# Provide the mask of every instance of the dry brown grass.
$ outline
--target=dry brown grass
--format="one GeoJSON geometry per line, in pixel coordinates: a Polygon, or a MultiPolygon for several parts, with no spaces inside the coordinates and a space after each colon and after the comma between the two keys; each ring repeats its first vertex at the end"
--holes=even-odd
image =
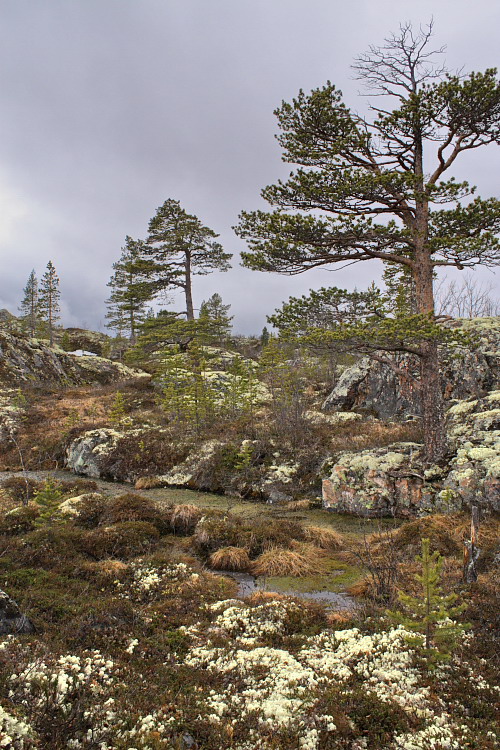
{"type": "Polygon", "coordinates": [[[387,423],[376,421],[362,421],[343,426],[331,437],[330,444],[334,451],[359,451],[367,449],[382,447],[397,442],[422,442],[422,430],[420,421],[401,423],[387,423]]]}
{"type": "Polygon", "coordinates": [[[248,602],[253,605],[257,605],[264,604],[270,601],[277,600],[283,600],[286,598],[285,596],[275,592],[261,591],[256,591],[248,597],[248,602]]]}
{"type": "Polygon", "coordinates": [[[190,504],[182,504],[173,506],[170,517],[170,524],[174,533],[179,533],[188,534],[193,532],[195,527],[202,515],[201,509],[197,506],[190,504]]]}
{"type": "Polygon", "coordinates": [[[135,483],[135,489],[140,490],[158,488],[163,486],[163,483],[160,478],[156,477],[146,477],[139,477],[135,483]]]}
{"type": "Polygon", "coordinates": [[[302,577],[322,573],[324,569],[322,558],[323,556],[319,550],[311,545],[302,545],[293,550],[276,547],[264,552],[252,563],[251,572],[256,576],[262,576],[266,577],[277,576],[283,576],[302,577]]]}
{"type": "Polygon", "coordinates": [[[316,546],[324,550],[335,551],[344,547],[344,540],[341,534],[335,530],[324,527],[316,526],[307,526],[305,529],[306,540],[316,546]]]}
{"type": "Polygon", "coordinates": [[[218,549],[210,555],[208,562],[210,567],[216,570],[249,571],[251,564],[247,549],[233,546],[229,546],[218,549]]]}
{"type": "Polygon", "coordinates": [[[311,502],[306,499],[302,499],[304,500],[293,501],[286,503],[284,507],[286,511],[295,511],[308,510],[311,506],[311,502]]]}

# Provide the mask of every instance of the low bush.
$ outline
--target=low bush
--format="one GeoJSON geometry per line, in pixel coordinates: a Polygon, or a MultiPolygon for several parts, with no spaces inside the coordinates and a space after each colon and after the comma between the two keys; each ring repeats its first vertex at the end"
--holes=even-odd
{"type": "Polygon", "coordinates": [[[156,527],[160,533],[167,533],[170,529],[170,514],[162,513],[158,505],[150,499],[143,496],[132,493],[126,493],[116,497],[109,498],[106,503],[98,525],[106,526],[124,522],[130,522],[137,521],[149,523],[156,527]]]}
{"type": "Polygon", "coordinates": [[[39,517],[40,512],[37,506],[33,504],[23,506],[19,506],[6,513],[0,520],[0,534],[15,535],[26,534],[35,528],[35,520],[39,517]]]}
{"type": "Polygon", "coordinates": [[[98,526],[105,510],[107,501],[105,497],[97,493],[91,493],[81,496],[77,503],[73,505],[74,513],[71,513],[75,524],[79,527],[86,529],[92,529],[98,526]]]}
{"type": "Polygon", "coordinates": [[[129,559],[136,556],[148,553],[155,548],[158,542],[160,535],[156,527],[149,523],[140,521],[128,521],[115,524],[108,527],[100,527],[84,534],[80,541],[82,551],[89,556],[97,560],[108,558],[129,559]]]}
{"type": "Polygon", "coordinates": [[[205,515],[197,524],[194,532],[193,541],[193,545],[196,551],[203,555],[208,555],[220,548],[233,546],[237,547],[242,545],[240,544],[244,530],[242,520],[235,516],[230,516],[222,517],[214,515],[213,516],[205,515]]]}
{"type": "Polygon", "coordinates": [[[197,506],[190,504],[180,504],[172,507],[169,516],[170,527],[174,533],[189,535],[193,533],[202,515],[202,510],[197,506]]]}
{"type": "Polygon", "coordinates": [[[34,497],[35,493],[40,487],[42,483],[32,479],[19,476],[13,476],[2,481],[1,488],[6,491],[10,498],[11,498],[16,502],[26,502],[34,497]]]}
{"type": "Polygon", "coordinates": [[[8,552],[9,556],[21,565],[40,566],[52,568],[75,561],[78,557],[84,545],[85,532],[79,529],[63,525],[44,526],[27,534],[23,538],[19,538],[18,544],[13,548],[12,544],[8,552]]]}

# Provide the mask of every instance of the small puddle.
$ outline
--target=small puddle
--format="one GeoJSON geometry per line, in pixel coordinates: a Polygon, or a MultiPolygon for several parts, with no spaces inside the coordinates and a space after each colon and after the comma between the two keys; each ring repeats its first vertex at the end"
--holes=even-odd
{"type": "Polygon", "coordinates": [[[249,574],[244,572],[222,571],[216,571],[217,573],[231,578],[238,583],[238,597],[246,597],[257,591],[264,591],[281,594],[307,600],[313,600],[325,605],[329,610],[346,610],[353,611],[357,606],[355,600],[346,594],[326,591],[314,591],[308,592],[280,589],[276,587],[269,587],[264,579],[256,578],[249,574]]]}

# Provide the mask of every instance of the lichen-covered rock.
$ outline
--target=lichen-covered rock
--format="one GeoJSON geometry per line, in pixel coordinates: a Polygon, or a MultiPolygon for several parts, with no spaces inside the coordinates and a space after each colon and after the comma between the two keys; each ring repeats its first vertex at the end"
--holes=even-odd
{"type": "Polygon", "coordinates": [[[455,450],[455,454],[450,463],[450,471],[443,485],[442,496],[454,502],[460,501],[468,506],[474,502],[500,512],[500,390],[489,393],[484,399],[471,399],[454,404],[447,412],[447,424],[449,437],[455,450]]]}
{"type": "Polygon", "coordinates": [[[95,478],[105,477],[114,479],[113,472],[109,467],[104,470],[103,465],[104,458],[115,448],[118,441],[125,434],[112,429],[102,428],[84,433],[72,442],[67,451],[66,466],[77,474],[95,478]]]}
{"type": "Polygon", "coordinates": [[[454,512],[475,504],[487,511],[500,511],[500,391],[493,391],[484,398],[458,401],[447,411],[447,431],[452,454],[446,466],[424,467],[421,460],[421,446],[413,443],[401,443],[374,450],[340,454],[334,463],[326,464],[324,468],[328,476],[323,482],[323,506],[337,511],[369,516],[387,515],[402,516],[417,515],[427,511],[454,512]]]}
{"type": "Polygon", "coordinates": [[[12,389],[2,389],[0,392],[0,443],[11,438],[16,435],[22,417],[24,412],[24,406],[22,400],[17,390],[12,389]]]}
{"type": "Polygon", "coordinates": [[[111,337],[103,333],[79,328],[67,328],[57,332],[56,337],[57,343],[61,344],[66,351],[71,352],[82,350],[93,353],[101,357],[108,357],[110,352],[112,343],[111,337]]]}
{"type": "Polygon", "coordinates": [[[0,330],[0,384],[15,386],[33,382],[49,382],[61,384],[109,383],[122,380],[146,378],[151,377],[143,371],[133,369],[122,364],[96,356],[80,357],[64,351],[58,347],[49,347],[46,342],[28,338],[21,335],[16,335],[0,330]]]}
{"type": "MultiPolygon", "coordinates": [[[[412,378],[418,375],[418,363],[407,356],[397,356],[394,362],[408,375],[399,375],[387,366],[366,358],[346,369],[322,406],[325,411],[346,411],[353,409],[365,412],[384,420],[420,415],[420,401],[412,378]]],[[[447,400],[468,398],[472,396],[482,397],[490,390],[500,387],[500,317],[452,321],[448,325],[461,328],[475,337],[479,348],[441,349],[441,375],[443,396],[447,400]]]]}
{"type": "Polygon", "coordinates": [[[29,618],[22,614],[16,602],[10,597],[4,591],[0,590],[0,634],[29,634],[35,632],[35,629],[29,618]]]}
{"type": "Polygon", "coordinates": [[[421,445],[414,443],[398,443],[384,448],[353,453],[342,453],[330,469],[329,477],[323,480],[323,507],[350,514],[373,517],[389,515],[403,517],[416,515],[423,508],[431,506],[436,492],[426,483],[421,464],[421,445]]]}

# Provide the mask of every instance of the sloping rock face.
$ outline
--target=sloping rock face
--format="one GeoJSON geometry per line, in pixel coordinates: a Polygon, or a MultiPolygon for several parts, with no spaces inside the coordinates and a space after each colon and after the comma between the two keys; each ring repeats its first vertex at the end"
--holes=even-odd
{"type": "MultiPolygon", "coordinates": [[[[420,415],[420,405],[418,395],[410,377],[400,376],[388,367],[364,357],[353,366],[346,369],[322,406],[325,411],[347,411],[352,409],[371,414],[382,420],[388,420],[420,415]]],[[[484,396],[488,391],[500,387],[500,318],[480,318],[468,321],[453,321],[450,325],[461,328],[478,338],[479,348],[475,350],[460,348],[453,351],[443,350],[441,360],[442,395],[447,400],[484,396]]],[[[401,356],[395,360],[400,368],[407,371],[409,376],[418,375],[418,363],[410,358],[401,356]]]]}
{"type": "Polygon", "coordinates": [[[50,348],[45,342],[0,331],[0,385],[16,386],[31,382],[48,382],[79,385],[89,383],[97,383],[106,384],[119,380],[150,377],[147,373],[127,367],[120,363],[94,356],[78,357],[56,347],[50,348]]]}
{"type": "Polygon", "coordinates": [[[424,469],[421,459],[421,446],[414,443],[402,443],[375,450],[341,454],[324,466],[324,472],[329,475],[323,481],[323,506],[336,511],[364,516],[388,516],[409,517],[428,512],[454,512],[476,504],[486,511],[500,511],[500,390],[489,393],[484,399],[471,399],[455,403],[447,412],[447,432],[453,453],[446,467],[434,466],[424,469]]]}
{"type": "Polygon", "coordinates": [[[35,632],[35,628],[29,619],[23,615],[15,601],[0,589],[0,634],[29,634],[35,632]]]}

